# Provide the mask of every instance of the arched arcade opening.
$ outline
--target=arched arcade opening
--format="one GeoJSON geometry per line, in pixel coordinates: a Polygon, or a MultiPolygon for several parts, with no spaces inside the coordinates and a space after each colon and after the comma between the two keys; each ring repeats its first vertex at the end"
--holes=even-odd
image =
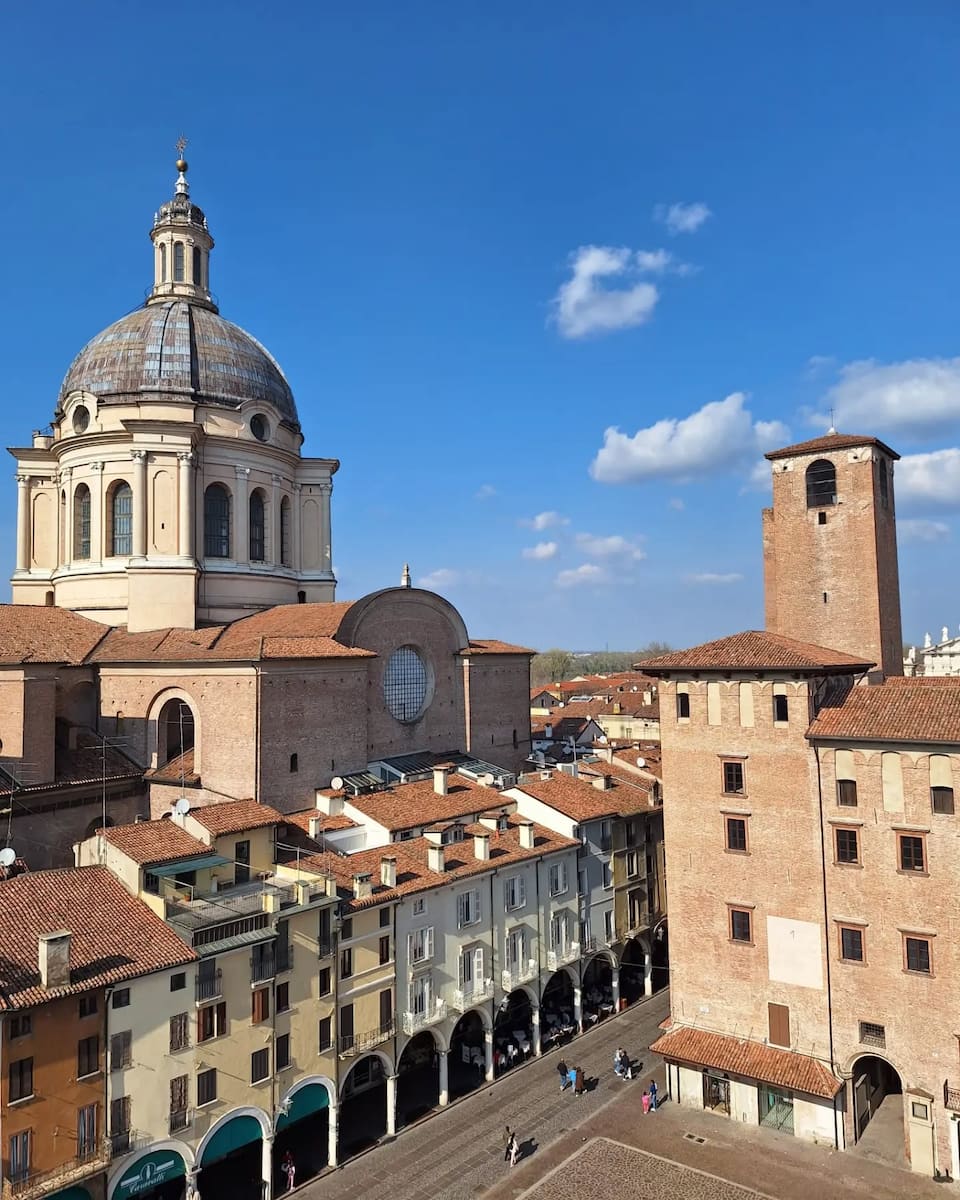
{"type": "Polygon", "coordinates": [[[387,1133],[387,1076],[384,1061],[379,1055],[371,1054],[359,1058],[352,1066],[343,1085],[338,1126],[340,1147],[339,1160],[342,1161],[373,1145],[387,1133]]]}
{"type": "Polygon", "coordinates": [[[423,1031],[410,1039],[402,1051],[398,1063],[397,1096],[397,1128],[412,1123],[424,1116],[438,1106],[440,1097],[439,1048],[431,1031],[423,1031]]]}
{"type": "Polygon", "coordinates": [[[533,1010],[530,996],[524,988],[517,988],[501,1000],[494,1022],[494,1064],[495,1074],[499,1074],[527,1058],[532,1053],[533,1027],[533,1010]]]}
{"type": "Polygon", "coordinates": [[[561,1044],[576,1033],[574,985],[570,973],[565,969],[561,968],[552,975],[544,988],[540,1004],[541,1016],[541,1047],[544,1051],[555,1045],[561,1044]]]}
{"type": "Polygon", "coordinates": [[[451,1035],[448,1059],[448,1083],[450,1099],[455,1099],[467,1094],[484,1083],[486,1078],[485,1055],[485,1032],[482,1018],[478,1010],[472,1009],[464,1013],[457,1022],[451,1035]]]}
{"type": "Polygon", "coordinates": [[[231,1196],[231,1200],[263,1200],[263,1137],[266,1117],[248,1112],[238,1112],[229,1115],[213,1129],[201,1146],[198,1156],[199,1173],[197,1187],[201,1197],[231,1196]]]}
{"type": "Polygon", "coordinates": [[[329,1164],[330,1107],[330,1093],[327,1085],[319,1080],[306,1083],[292,1090],[281,1102],[277,1119],[273,1153],[273,1195],[279,1195],[288,1189],[283,1163],[288,1153],[292,1156],[295,1168],[295,1187],[318,1175],[329,1164]]]}

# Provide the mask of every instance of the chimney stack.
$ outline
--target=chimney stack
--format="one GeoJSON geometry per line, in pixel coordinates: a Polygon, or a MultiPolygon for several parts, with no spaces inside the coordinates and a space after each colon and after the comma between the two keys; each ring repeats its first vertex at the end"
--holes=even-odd
{"type": "Polygon", "coordinates": [[[611,776],[607,774],[599,774],[593,778],[593,786],[599,790],[604,791],[609,790],[611,785],[611,776]]]}
{"type": "Polygon", "coordinates": [[[521,848],[528,849],[534,848],[534,824],[530,821],[522,821],[519,825],[519,843],[521,848]]]}
{"type": "Polygon", "coordinates": [[[448,793],[448,777],[452,769],[447,765],[442,765],[433,767],[434,789],[435,794],[445,797],[448,793]]]}
{"type": "Polygon", "coordinates": [[[438,845],[428,844],[428,869],[434,872],[441,873],[445,872],[445,849],[443,845],[438,845]]]}
{"type": "Polygon", "coordinates": [[[308,822],[309,826],[309,835],[313,840],[317,840],[321,835],[320,824],[321,826],[321,817],[310,817],[308,822]]]}
{"type": "Polygon", "coordinates": [[[361,899],[366,898],[372,895],[371,873],[367,872],[353,875],[353,893],[355,899],[361,899]]]}
{"type": "Polygon", "coordinates": [[[42,986],[46,991],[69,986],[71,973],[70,966],[71,932],[67,930],[60,930],[39,936],[38,943],[38,965],[42,986]]]}
{"type": "Polygon", "coordinates": [[[474,851],[476,860],[488,861],[490,857],[490,833],[474,834],[474,851]]]}
{"type": "Polygon", "coordinates": [[[395,888],[397,883],[397,860],[395,856],[385,856],[381,858],[381,881],[382,885],[388,888],[395,888]]]}

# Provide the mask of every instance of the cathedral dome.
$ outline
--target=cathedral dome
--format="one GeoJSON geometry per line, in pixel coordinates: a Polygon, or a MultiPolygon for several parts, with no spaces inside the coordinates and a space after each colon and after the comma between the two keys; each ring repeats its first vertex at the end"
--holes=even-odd
{"type": "Polygon", "coordinates": [[[144,392],[178,393],[196,402],[236,408],[248,403],[271,404],[284,421],[300,428],[293,394],[277,362],[255,338],[205,305],[178,299],[151,302],[117,321],[88,342],[71,364],[60,391],[61,406],[69,394],[80,390],[95,394],[100,402],[125,401],[144,392]]]}

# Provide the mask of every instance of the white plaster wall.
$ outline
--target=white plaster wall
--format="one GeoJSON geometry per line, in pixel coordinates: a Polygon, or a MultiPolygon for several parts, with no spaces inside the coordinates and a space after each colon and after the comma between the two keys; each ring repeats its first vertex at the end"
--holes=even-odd
{"type": "Polygon", "coordinates": [[[768,967],[770,980],[818,990],[823,989],[822,940],[821,928],[817,923],[770,916],[767,920],[768,967]]]}
{"type": "Polygon", "coordinates": [[[843,1137],[842,1120],[839,1114],[835,1117],[833,1105],[825,1101],[817,1101],[795,1097],[794,1102],[794,1132],[796,1137],[833,1147],[835,1138],[835,1130],[840,1142],[840,1148],[843,1149],[843,1137]]]}
{"type": "Polygon", "coordinates": [[[731,1119],[754,1125],[759,1125],[759,1096],[757,1084],[753,1083],[731,1080],[730,1091],[731,1119]]]}
{"type": "Polygon", "coordinates": [[[681,1065],[678,1069],[679,1073],[680,1095],[679,1100],[681,1105],[699,1109],[703,1109],[703,1077],[701,1072],[681,1065]]]}

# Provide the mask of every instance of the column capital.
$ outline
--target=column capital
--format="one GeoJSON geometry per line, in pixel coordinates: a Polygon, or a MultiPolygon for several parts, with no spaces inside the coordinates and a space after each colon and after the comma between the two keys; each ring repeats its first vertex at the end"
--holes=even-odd
{"type": "Polygon", "coordinates": [[[191,465],[195,462],[196,457],[193,451],[182,451],[177,453],[177,458],[182,464],[191,465]]]}
{"type": "Polygon", "coordinates": [[[248,478],[251,472],[249,467],[237,465],[234,467],[235,473],[237,479],[248,478]]]}
{"type": "Polygon", "coordinates": [[[101,461],[93,461],[88,464],[88,469],[96,473],[103,472],[105,465],[104,461],[100,460],[101,461]]]}
{"type": "Polygon", "coordinates": [[[147,454],[146,450],[136,449],[130,451],[130,458],[139,465],[146,462],[147,454]]]}
{"type": "Polygon", "coordinates": [[[283,476],[277,473],[273,473],[271,476],[271,480],[274,485],[278,485],[283,483],[283,476]]]}
{"type": "Polygon", "coordinates": [[[317,486],[320,493],[328,495],[332,493],[333,487],[332,481],[322,481],[317,486]]]}
{"type": "Polygon", "coordinates": [[[31,476],[24,474],[18,474],[15,479],[19,487],[25,487],[30,484],[31,476]]]}
{"type": "Polygon", "coordinates": [[[61,467],[58,476],[58,482],[63,481],[69,481],[72,475],[73,467],[68,465],[61,467]]]}
{"type": "Polygon", "coordinates": [[[292,490],[297,493],[301,492],[303,487],[302,483],[298,482],[292,482],[292,490]]]}

